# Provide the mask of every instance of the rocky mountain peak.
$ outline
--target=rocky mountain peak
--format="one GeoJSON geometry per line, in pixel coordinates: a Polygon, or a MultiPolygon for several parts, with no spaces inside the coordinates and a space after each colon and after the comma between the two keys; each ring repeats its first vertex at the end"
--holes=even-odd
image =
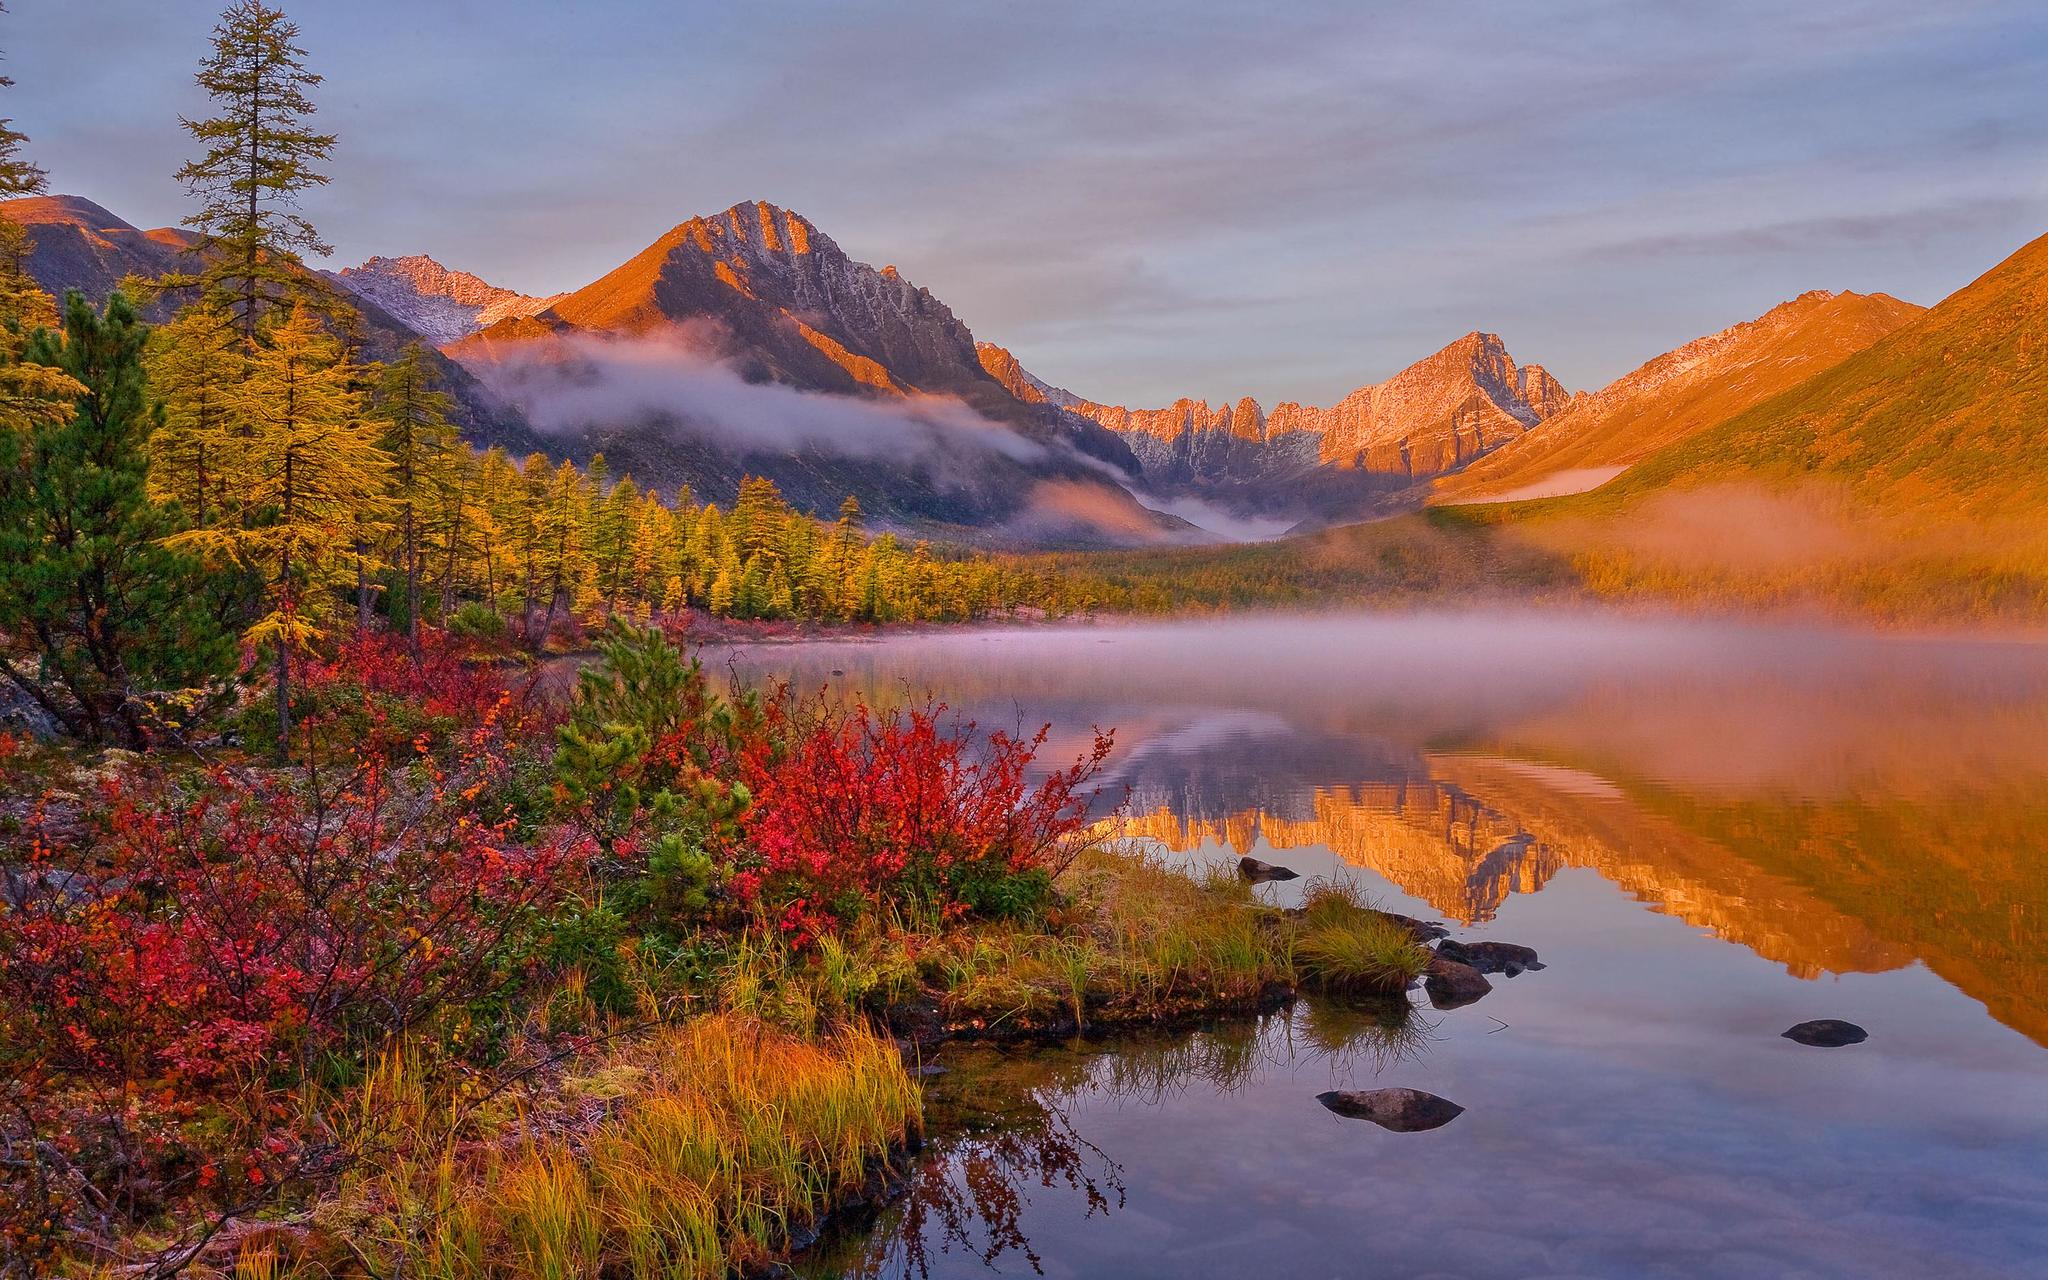
{"type": "Polygon", "coordinates": [[[1156,484],[1197,489],[1266,482],[1327,467],[1377,476],[1389,484],[1449,471],[1517,437],[1574,402],[1575,397],[1541,365],[1518,366],[1499,335],[1473,330],[1383,382],[1360,387],[1327,409],[1284,401],[1267,412],[1249,396],[1216,404],[1185,397],[1162,409],[1138,409],[1092,402],[1033,376],[1009,351],[990,343],[977,344],[983,368],[1021,401],[1057,405],[1116,432],[1130,445],[1156,484]]]}
{"type": "Polygon", "coordinates": [[[692,218],[678,228],[701,252],[720,255],[732,253],[757,261],[773,257],[799,257],[816,251],[839,255],[838,246],[801,215],[762,200],[738,203],[718,214],[692,218]]]}
{"type": "Polygon", "coordinates": [[[457,341],[501,320],[532,315],[546,308],[555,299],[534,297],[496,286],[473,274],[448,268],[428,255],[416,254],[393,257],[374,256],[360,265],[327,274],[349,292],[378,305],[418,335],[438,345],[457,341]]]}

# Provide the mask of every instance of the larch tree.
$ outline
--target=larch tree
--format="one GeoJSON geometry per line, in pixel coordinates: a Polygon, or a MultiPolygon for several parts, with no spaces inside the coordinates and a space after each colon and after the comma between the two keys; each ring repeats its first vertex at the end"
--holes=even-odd
{"type": "Polygon", "coordinates": [[[447,416],[453,400],[438,385],[438,376],[417,343],[408,346],[399,358],[386,367],[373,400],[371,416],[382,430],[380,446],[390,459],[390,491],[398,564],[404,583],[405,623],[409,649],[416,664],[421,658],[420,623],[425,528],[428,517],[461,489],[462,444],[447,416]]]}
{"type": "Polygon", "coordinates": [[[316,108],[307,93],[323,79],[305,68],[298,27],[280,11],[257,0],[241,0],[223,13],[195,78],[220,112],[203,120],[180,119],[185,129],[205,150],[175,175],[202,204],[184,223],[202,233],[197,274],[165,283],[195,288],[228,311],[246,344],[254,344],[263,314],[304,293],[309,284],[298,255],[329,252],[310,222],[295,211],[302,193],[329,181],[322,169],[336,138],[308,127],[316,108]]]}
{"type": "Polygon", "coordinates": [[[565,611],[572,613],[594,579],[588,557],[590,497],[593,488],[572,462],[565,460],[553,470],[547,490],[543,529],[543,555],[548,575],[546,612],[537,635],[528,637],[536,654],[544,646],[558,616],[565,611]]]}
{"type": "Polygon", "coordinates": [[[240,443],[244,433],[235,414],[247,359],[230,317],[220,307],[201,302],[185,309],[174,320],[153,329],[146,357],[151,392],[163,406],[163,419],[151,436],[150,489],[157,501],[178,503],[189,524],[202,528],[238,518],[240,443]]]}
{"type": "Polygon", "coordinates": [[[509,546],[518,566],[520,594],[520,635],[530,641],[534,633],[541,584],[546,575],[546,559],[550,545],[548,513],[550,509],[549,486],[552,474],[547,458],[538,452],[528,455],[519,466],[518,484],[497,493],[509,546]]]}
{"type": "Polygon", "coordinates": [[[384,518],[390,458],[378,447],[378,425],[365,419],[350,368],[316,316],[302,300],[252,354],[238,409],[248,428],[243,475],[250,518],[242,523],[189,530],[172,538],[172,543],[232,557],[262,574],[266,587],[265,612],[245,634],[250,641],[273,646],[280,751],[288,751],[292,726],[290,671],[292,656],[319,637],[344,560],[365,522],[384,518]]]}
{"type": "MultiPolygon", "coordinates": [[[[69,413],[70,398],[80,387],[60,371],[20,361],[23,347],[34,328],[57,322],[53,301],[27,273],[27,260],[32,244],[25,228],[10,220],[0,219],[0,430],[25,430],[63,420],[69,413]]],[[[0,119],[0,197],[34,196],[46,189],[45,171],[28,161],[22,150],[28,139],[6,119],[0,119]]],[[[0,89],[13,86],[12,79],[0,75],[0,89]]]]}
{"type": "Polygon", "coordinates": [[[148,330],[122,294],[112,295],[102,316],[75,291],[67,296],[62,333],[40,330],[25,352],[26,361],[60,371],[76,390],[67,415],[0,436],[0,630],[10,641],[0,671],[76,737],[138,748],[147,744],[156,720],[148,694],[199,686],[231,669],[233,640],[210,616],[200,563],[164,542],[176,530],[170,513],[151,502],[146,491],[147,442],[153,423],[142,358],[148,330]],[[11,659],[32,656],[38,676],[26,676],[11,659]]]}

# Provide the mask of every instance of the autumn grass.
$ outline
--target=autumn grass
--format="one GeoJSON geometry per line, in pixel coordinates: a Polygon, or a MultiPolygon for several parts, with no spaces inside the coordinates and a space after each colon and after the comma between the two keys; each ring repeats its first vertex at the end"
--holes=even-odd
{"type": "MultiPolygon", "coordinates": [[[[344,1190],[315,1210],[312,1224],[384,1273],[435,1280],[577,1280],[593,1277],[718,1277],[777,1258],[790,1236],[860,1185],[921,1122],[921,1094],[885,1024],[910,1037],[1007,1039],[1169,1024],[1274,1008],[1300,986],[1346,995],[1397,992],[1426,965],[1427,953],[1343,887],[1316,884],[1300,912],[1267,905],[1231,870],[1191,874],[1185,865],[1113,846],[1088,849],[1058,882],[1061,904],[1041,919],[933,925],[874,918],[799,950],[760,932],[727,939],[711,986],[684,1011],[661,1011],[651,990],[640,1003],[657,1025],[634,1030],[634,1014],[603,1024],[571,976],[534,1019],[579,1024],[601,1041],[557,1073],[504,1093],[451,1083],[445,1069],[409,1053],[387,1054],[351,1094],[362,1157],[344,1190]]],[[[250,1280],[298,1280],[322,1271],[260,1249],[244,1250],[239,1272],[250,1280]]],[[[1212,1036],[1218,1074],[1243,1075],[1251,1061],[1226,1024],[1212,1036]]]]}
{"type": "Polygon", "coordinates": [[[1354,886],[1340,882],[1322,882],[1312,887],[1306,897],[1298,925],[1291,935],[1291,958],[1295,972],[1306,987],[1335,994],[1386,993],[1403,991],[1426,971],[1430,954],[1418,946],[1407,928],[1365,905],[1354,886]]]}
{"type": "Polygon", "coordinates": [[[386,1213],[380,1253],[423,1280],[576,1280],[601,1275],[674,1278],[723,1277],[738,1267],[774,1257],[792,1231],[825,1213],[920,1125],[920,1094],[892,1042],[862,1026],[849,1026],[810,1040],[742,1014],[719,1012],[665,1028],[605,1061],[596,1073],[563,1081],[562,1093],[594,1106],[605,1118],[590,1126],[525,1124],[514,1137],[460,1155],[451,1146],[383,1181],[384,1201],[410,1204],[410,1213],[386,1213]]]}
{"type": "Polygon", "coordinates": [[[890,1022],[901,1034],[996,1037],[1078,1033],[1266,1008],[1300,987],[1345,994],[1400,991],[1426,967],[1428,956],[1405,932],[1340,886],[1318,886],[1306,912],[1292,913],[1264,904],[1231,868],[1194,873],[1181,864],[1114,846],[1086,851],[1057,883],[1063,903],[1043,918],[1020,922],[978,922],[937,929],[891,920],[867,920],[799,955],[772,939],[748,937],[731,948],[718,999],[726,1007],[801,1031],[864,1015],[890,1022]]]}

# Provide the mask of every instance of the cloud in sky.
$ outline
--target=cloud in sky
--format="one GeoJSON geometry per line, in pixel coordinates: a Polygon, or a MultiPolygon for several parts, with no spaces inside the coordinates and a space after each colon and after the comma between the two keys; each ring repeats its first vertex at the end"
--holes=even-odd
{"type": "MultiPolygon", "coordinates": [[[[1728,0],[1712,5],[1644,5],[1632,0],[1478,0],[1456,5],[1041,0],[1029,5],[771,0],[740,6],[537,0],[287,0],[321,72],[322,122],[342,135],[333,182],[307,204],[343,260],[422,250],[516,288],[546,293],[587,283],[687,216],[758,196],[804,212],[858,258],[895,265],[1044,377],[1097,399],[1146,404],[1186,395],[1327,403],[1477,327],[1502,333],[1515,353],[1585,387],[1812,287],[1880,290],[1931,303],[2048,226],[2048,12],[2035,0],[1728,0]]],[[[218,0],[92,0],[92,23],[73,5],[36,0],[0,22],[17,87],[5,99],[56,182],[140,223],[174,222],[186,208],[169,174],[187,154],[174,117],[200,110],[189,81],[218,0]]]]}

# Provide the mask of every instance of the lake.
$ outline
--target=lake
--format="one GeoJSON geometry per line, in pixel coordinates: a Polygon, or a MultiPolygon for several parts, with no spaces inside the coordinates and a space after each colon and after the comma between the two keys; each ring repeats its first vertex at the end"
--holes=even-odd
{"type": "MultiPolygon", "coordinates": [[[[1507,978],[1467,1008],[1418,1010],[1397,1032],[1382,1012],[1306,1000],[1279,1014],[1180,1033],[1035,1048],[946,1047],[929,1082],[930,1139],[906,1195],[868,1227],[832,1237],[805,1265],[814,1276],[1997,1277],[2042,1274],[2048,1238],[2048,644],[1627,617],[1473,613],[1200,621],[954,632],[713,652],[706,661],[884,703],[930,695],[988,727],[1054,725],[1047,759],[1071,759],[1096,723],[1118,733],[1104,828],[1193,866],[1251,855],[1313,876],[1353,879],[1384,908],[1446,923],[1454,936],[1533,946],[1548,967],[1507,978]],[[1402,1134],[1331,1114],[1316,1093],[1400,1085],[1436,1092],[1466,1109],[1443,1129],[1402,1134]],[[1830,1050],[1793,1044],[1779,1032],[1808,1018],[1846,1018],[1870,1030],[1868,1042],[1830,1050]]],[[[1276,904],[1296,901],[1307,879],[1259,887],[1276,904]]]]}

